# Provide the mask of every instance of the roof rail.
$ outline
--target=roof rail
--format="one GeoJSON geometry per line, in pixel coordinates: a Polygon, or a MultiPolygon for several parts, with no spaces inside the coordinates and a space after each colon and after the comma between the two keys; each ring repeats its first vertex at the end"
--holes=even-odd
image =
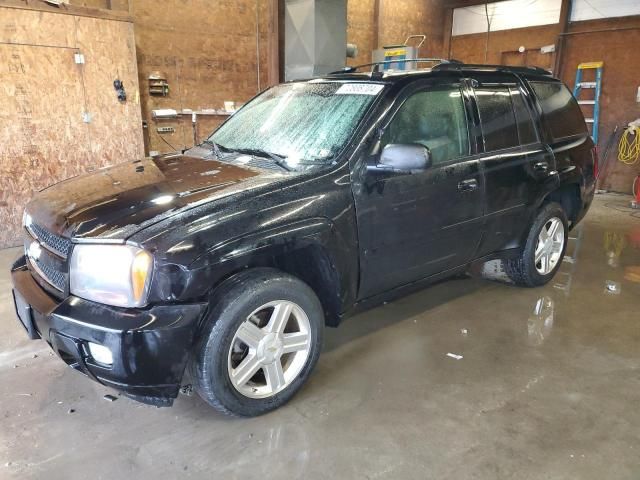
{"type": "Polygon", "coordinates": [[[518,66],[496,65],[474,64],[467,64],[460,62],[449,62],[440,64],[433,67],[434,70],[472,70],[493,69],[500,71],[519,73],[537,73],[545,75],[552,75],[552,72],[537,66],[518,66]]]}
{"type": "Polygon", "coordinates": [[[379,72],[379,66],[383,65],[401,63],[407,63],[411,62],[418,63],[435,63],[439,66],[444,64],[461,63],[455,60],[450,60],[438,58],[418,58],[416,59],[402,59],[383,61],[364,64],[353,66],[349,66],[337,71],[330,72],[330,75],[356,72],[358,70],[365,67],[372,67],[370,72],[379,72]]]}

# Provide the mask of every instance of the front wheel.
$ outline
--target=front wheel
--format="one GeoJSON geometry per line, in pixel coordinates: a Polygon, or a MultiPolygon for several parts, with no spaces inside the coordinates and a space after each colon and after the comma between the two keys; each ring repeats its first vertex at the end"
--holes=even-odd
{"type": "Polygon", "coordinates": [[[216,294],[199,344],[191,368],[196,390],[202,398],[219,411],[240,416],[256,416],[277,408],[285,403],[297,392],[308,377],[317,361],[321,349],[324,317],[320,302],[311,288],[298,279],[274,269],[256,269],[242,272],[225,283],[216,294]]]}
{"type": "Polygon", "coordinates": [[[531,287],[540,286],[549,282],[560,267],[565,253],[568,235],[568,223],[565,212],[558,203],[549,203],[542,208],[537,215],[532,225],[527,238],[526,243],[520,258],[505,261],[505,272],[516,285],[531,287]]]}

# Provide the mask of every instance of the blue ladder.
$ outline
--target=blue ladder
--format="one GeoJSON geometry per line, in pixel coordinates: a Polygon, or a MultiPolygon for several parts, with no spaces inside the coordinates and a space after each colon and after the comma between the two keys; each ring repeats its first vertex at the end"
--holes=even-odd
{"type": "Polygon", "coordinates": [[[580,105],[593,105],[593,117],[585,116],[585,121],[592,126],[591,135],[595,144],[598,144],[599,117],[600,113],[600,99],[602,83],[603,62],[588,62],[579,64],[577,68],[575,84],[573,93],[575,97],[580,105]],[[595,89],[594,100],[580,100],[579,97],[583,89],[595,89]],[[595,70],[595,81],[583,81],[583,70],[595,70]]]}

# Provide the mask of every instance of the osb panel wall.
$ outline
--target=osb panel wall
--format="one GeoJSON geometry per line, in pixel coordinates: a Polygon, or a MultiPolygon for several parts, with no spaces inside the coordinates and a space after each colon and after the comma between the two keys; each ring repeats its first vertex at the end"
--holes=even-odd
{"type": "Polygon", "coordinates": [[[422,57],[442,57],[442,50],[444,26],[444,10],[439,0],[379,0],[379,45],[374,45],[374,32],[376,27],[374,17],[374,0],[347,0],[347,39],[349,43],[355,43],[358,47],[358,56],[353,59],[348,59],[348,65],[356,65],[370,62],[372,50],[385,45],[402,44],[409,35],[423,34],[427,35],[427,40],[419,52],[422,57]]]}
{"type": "MultiPolygon", "coordinates": [[[[640,43],[640,17],[623,17],[612,19],[571,23],[569,29],[570,35],[566,35],[562,66],[562,79],[570,88],[574,87],[576,67],[581,62],[604,60],[605,64],[601,102],[601,119],[599,132],[601,153],[616,124],[622,126],[640,117],[640,106],[636,101],[637,89],[640,84],[640,50],[634,47],[640,43]],[[577,34],[575,32],[593,32],[577,34]]],[[[523,46],[531,51],[545,45],[556,44],[560,28],[559,24],[529,28],[492,32],[489,38],[488,63],[500,63],[506,60],[505,52],[512,52],[523,46]]],[[[617,141],[610,152],[609,165],[600,187],[614,191],[630,193],[633,180],[640,171],[640,163],[630,167],[617,161],[617,141]]],[[[486,39],[485,33],[451,37],[451,57],[470,63],[484,63],[486,39]]],[[[544,62],[544,55],[539,55],[537,60],[528,63],[545,67],[553,64],[544,62]]],[[[508,55],[511,64],[517,64],[516,54],[512,53],[508,55]]],[[[593,111],[587,105],[582,108],[587,116],[593,111]]],[[[588,98],[589,92],[585,92],[584,98],[588,98]]]]}
{"type": "Polygon", "coordinates": [[[370,63],[372,56],[372,51],[375,47],[373,43],[373,39],[375,27],[374,20],[374,0],[347,0],[347,42],[357,45],[358,51],[358,55],[354,58],[347,59],[347,65],[356,65],[370,63]]]}
{"type": "MultiPolygon", "coordinates": [[[[593,33],[568,35],[565,40],[565,53],[563,59],[563,80],[569,85],[573,87],[575,80],[575,69],[580,62],[604,60],[599,137],[600,153],[602,157],[605,145],[612,133],[615,125],[620,125],[619,135],[626,124],[640,117],[640,104],[635,101],[640,81],[640,51],[637,47],[640,43],[640,17],[625,18],[583,22],[577,22],[570,27],[570,32],[597,31],[593,33]],[[617,31],[599,31],[613,28],[626,29],[617,31]]],[[[618,144],[617,139],[610,151],[608,162],[609,167],[601,179],[601,188],[630,194],[633,180],[640,172],[640,161],[633,166],[629,166],[617,161],[618,144]]],[[[584,106],[585,113],[589,107],[584,106]]],[[[583,98],[589,96],[588,91],[583,98]]]]}
{"type": "Polygon", "coordinates": [[[0,7],[0,15],[3,21],[0,31],[0,221],[4,228],[0,232],[0,248],[19,244],[22,209],[34,192],[51,184],[89,170],[143,155],[140,111],[136,93],[138,89],[132,23],[46,12],[0,7]],[[126,103],[117,102],[112,80],[119,77],[131,95],[126,103]],[[75,65],[74,56],[78,51],[84,54],[86,64],[75,65]],[[83,123],[83,112],[89,112],[92,123],[83,123]]]}
{"type": "Polygon", "coordinates": [[[139,92],[135,54],[134,26],[130,23],[109,21],[93,18],[76,18],[77,47],[85,54],[86,63],[82,69],[84,86],[86,86],[85,103],[87,111],[91,114],[91,121],[88,125],[91,150],[90,162],[97,167],[125,160],[135,159],[144,155],[142,135],[139,92]],[[127,96],[127,102],[119,102],[113,85],[114,79],[119,79],[123,82],[127,96]]]}
{"type": "Polygon", "coordinates": [[[75,5],[92,8],[115,10],[128,11],[129,7],[129,0],[71,0],[68,2],[72,5],[75,5]]]}
{"type": "Polygon", "coordinates": [[[434,0],[403,0],[397,1],[381,0],[380,7],[380,46],[387,45],[402,44],[409,35],[424,34],[428,37],[418,53],[423,57],[441,56],[443,36],[444,12],[441,5],[442,1],[434,0]]]}
{"type": "MultiPolygon", "coordinates": [[[[468,63],[480,63],[499,64],[504,60],[503,52],[515,52],[522,46],[531,51],[538,50],[544,45],[556,44],[559,31],[559,25],[552,25],[491,32],[489,36],[488,51],[487,47],[487,37],[486,33],[455,36],[451,38],[449,57],[468,63]],[[485,62],[485,50],[487,50],[487,57],[485,62]]],[[[547,56],[553,57],[552,53],[547,56]]]]}
{"type": "MultiPolygon", "coordinates": [[[[193,145],[193,134],[190,116],[182,116],[178,119],[152,120],[151,111],[155,109],[196,110],[223,108],[225,100],[243,103],[268,86],[268,59],[269,3],[265,0],[224,0],[213,2],[206,0],[165,0],[161,9],[155,0],[134,0],[131,6],[135,24],[143,119],[147,122],[149,150],[165,152],[172,149],[163,140],[178,148],[193,145]],[[168,79],[170,91],[168,97],[150,96],[148,92],[148,76],[157,70],[168,79]],[[175,133],[162,134],[157,132],[157,127],[174,127],[175,133]],[[258,64],[256,52],[260,49],[260,83],[257,77],[258,64]],[[256,27],[259,23],[259,45],[257,45],[256,27]],[[257,4],[260,12],[256,17],[257,4]]],[[[225,117],[198,116],[198,131],[200,140],[214,129],[225,117]]]]}

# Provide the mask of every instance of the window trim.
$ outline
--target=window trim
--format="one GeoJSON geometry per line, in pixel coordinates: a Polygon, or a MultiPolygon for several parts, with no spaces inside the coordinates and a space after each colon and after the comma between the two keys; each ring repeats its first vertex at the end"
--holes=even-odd
{"type": "MultiPolygon", "coordinates": [[[[520,145],[522,147],[541,144],[542,140],[540,133],[538,124],[536,122],[536,116],[532,110],[527,98],[528,95],[521,85],[517,85],[513,88],[518,91],[522,97],[522,101],[529,115],[536,139],[534,142],[523,143],[520,137],[520,130],[518,127],[518,120],[514,103],[512,99],[512,108],[514,112],[514,116],[516,121],[516,128],[518,132],[518,136],[520,145]]],[[[511,87],[508,88],[511,90],[511,87]]]]}

